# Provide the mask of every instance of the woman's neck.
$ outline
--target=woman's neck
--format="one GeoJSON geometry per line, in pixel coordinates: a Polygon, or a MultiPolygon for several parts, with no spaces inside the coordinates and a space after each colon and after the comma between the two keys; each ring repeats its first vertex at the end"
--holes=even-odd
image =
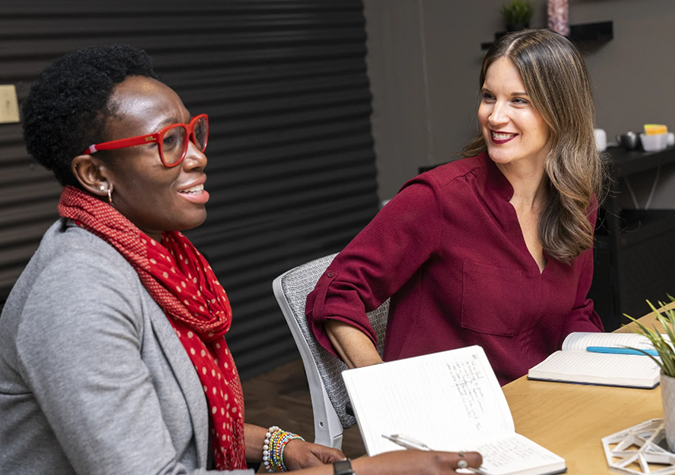
{"type": "Polygon", "coordinates": [[[157,242],[161,244],[163,239],[162,233],[161,231],[157,231],[145,230],[141,229],[144,233],[157,242]]]}
{"type": "Polygon", "coordinates": [[[527,163],[519,163],[497,164],[497,166],[510,183],[514,191],[513,195],[510,202],[514,207],[525,210],[540,210],[545,202],[547,195],[546,177],[543,164],[529,162],[527,163]]]}

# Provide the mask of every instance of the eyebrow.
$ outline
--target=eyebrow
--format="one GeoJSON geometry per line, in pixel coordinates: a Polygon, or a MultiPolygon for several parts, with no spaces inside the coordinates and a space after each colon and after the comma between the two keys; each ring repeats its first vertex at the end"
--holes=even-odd
{"type": "Polygon", "coordinates": [[[181,123],[179,120],[174,117],[168,117],[160,122],[158,125],[159,128],[163,128],[169,125],[178,124],[176,123],[181,123]]]}
{"type": "MultiPolygon", "coordinates": [[[[525,92],[515,92],[511,93],[512,98],[514,96],[529,96],[529,94],[525,92]]],[[[481,92],[486,92],[493,93],[486,87],[482,87],[481,90],[481,92]]]]}
{"type": "MultiPolygon", "coordinates": [[[[183,123],[180,120],[174,117],[168,117],[163,120],[157,124],[155,126],[152,130],[154,131],[149,134],[156,133],[157,133],[162,129],[169,126],[174,124],[178,124],[183,123]]],[[[193,119],[192,118],[191,116],[189,120],[193,119]]]]}

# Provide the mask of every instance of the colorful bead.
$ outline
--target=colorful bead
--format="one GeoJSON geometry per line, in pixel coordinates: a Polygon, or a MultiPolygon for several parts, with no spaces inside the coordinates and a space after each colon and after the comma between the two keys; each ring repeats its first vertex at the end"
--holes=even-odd
{"type": "Polygon", "coordinates": [[[305,441],[302,437],[296,434],[284,431],[277,426],[271,426],[265,436],[263,448],[263,462],[267,471],[271,473],[276,472],[284,472],[288,471],[283,459],[285,447],[291,440],[299,439],[305,441]]]}

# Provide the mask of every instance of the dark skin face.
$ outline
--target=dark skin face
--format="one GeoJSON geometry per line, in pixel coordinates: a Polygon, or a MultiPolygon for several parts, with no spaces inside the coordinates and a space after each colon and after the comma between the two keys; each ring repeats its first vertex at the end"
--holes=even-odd
{"type": "MultiPolygon", "coordinates": [[[[190,141],[187,153],[182,163],[172,168],[165,167],[160,159],[157,144],[147,144],[114,150],[107,153],[115,160],[104,160],[96,154],[78,156],[73,160],[71,168],[83,187],[92,194],[108,201],[107,189],[112,188],[113,206],[146,234],[161,242],[161,231],[181,231],[199,226],[206,218],[205,203],[208,199],[208,193],[201,188],[206,178],[204,168],[207,163],[206,156],[190,141]]],[[[116,113],[106,124],[106,141],[154,133],[169,125],[177,123],[189,123],[191,116],[176,93],[165,85],[151,78],[132,76],[116,86],[110,100],[116,113]]]]}

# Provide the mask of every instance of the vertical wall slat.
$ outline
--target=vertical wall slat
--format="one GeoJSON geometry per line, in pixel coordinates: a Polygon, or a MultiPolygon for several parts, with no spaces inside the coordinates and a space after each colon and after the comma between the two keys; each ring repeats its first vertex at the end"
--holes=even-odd
{"type": "MultiPolygon", "coordinates": [[[[369,118],[371,101],[365,63],[365,31],[361,0],[292,1],[266,0],[185,2],[176,0],[95,2],[86,0],[32,0],[29,7],[24,1],[0,3],[0,84],[16,84],[20,102],[26,95],[32,79],[55,57],[82,46],[113,42],[130,44],[148,50],[163,81],[177,91],[192,114],[209,113],[211,124],[207,189],[211,193],[206,224],[186,234],[209,258],[232,302],[234,319],[229,341],[244,379],[296,357],[295,347],[271,292],[272,278],[294,266],[340,249],[377,213],[376,172],[369,118]]],[[[0,306],[39,242],[40,236],[57,217],[56,206],[61,187],[26,154],[19,125],[0,123],[0,306]]]]}

